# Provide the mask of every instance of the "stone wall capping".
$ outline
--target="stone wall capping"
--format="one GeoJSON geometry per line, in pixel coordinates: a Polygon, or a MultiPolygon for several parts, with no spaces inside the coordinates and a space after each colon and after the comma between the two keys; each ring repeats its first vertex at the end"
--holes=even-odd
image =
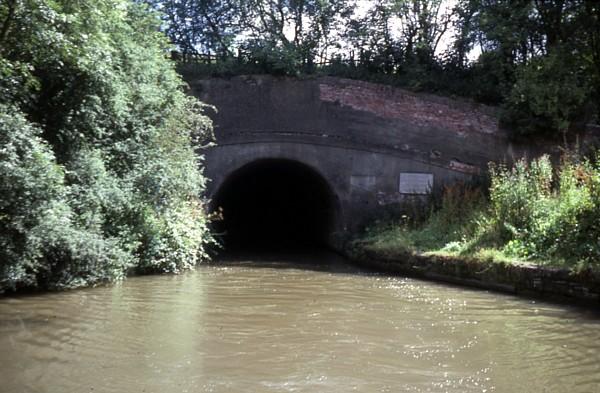
{"type": "Polygon", "coordinates": [[[362,250],[345,254],[353,263],[367,269],[387,273],[404,275],[417,278],[476,288],[572,305],[584,306],[600,310],[600,273],[589,271],[574,272],[567,269],[534,265],[526,263],[513,264],[447,256],[416,254],[397,255],[393,257],[382,255],[370,250],[362,250]]]}

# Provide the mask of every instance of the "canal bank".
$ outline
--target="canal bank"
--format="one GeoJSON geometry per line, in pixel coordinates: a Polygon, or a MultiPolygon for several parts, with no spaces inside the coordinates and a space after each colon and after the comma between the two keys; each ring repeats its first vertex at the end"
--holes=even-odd
{"type": "Polygon", "coordinates": [[[395,255],[386,255],[373,250],[355,247],[346,250],[345,255],[354,264],[367,269],[393,274],[400,274],[413,277],[496,291],[523,296],[593,307],[600,307],[600,273],[589,270],[575,271],[569,269],[546,267],[533,264],[485,260],[472,257],[459,257],[422,253],[403,253],[395,255]]]}

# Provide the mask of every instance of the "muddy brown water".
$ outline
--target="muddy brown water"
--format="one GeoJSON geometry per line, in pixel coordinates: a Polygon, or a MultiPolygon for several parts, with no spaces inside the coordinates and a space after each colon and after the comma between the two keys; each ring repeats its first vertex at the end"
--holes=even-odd
{"type": "Polygon", "coordinates": [[[398,277],[370,273],[348,266],[334,256],[305,256],[306,263],[273,258],[257,262],[247,259],[230,260],[220,265],[201,266],[194,272],[177,276],[155,276],[130,278],[120,285],[66,292],[4,298],[0,299],[0,392],[350,392],[600,392],[600,317],[594,312],[487,292],[398,277]]]}

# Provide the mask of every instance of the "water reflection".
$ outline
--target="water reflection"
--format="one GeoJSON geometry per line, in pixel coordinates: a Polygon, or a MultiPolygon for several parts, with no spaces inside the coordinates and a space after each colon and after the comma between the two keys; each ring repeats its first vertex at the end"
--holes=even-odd
{"type": "Polygon", "coordinates": [[[179,276],[133,278],[120,285],[64,293],[0,299],[0,392],[302,392],[564,392],[600,392],[600,321],[593,313],[499,295],[414,280],[364,273],[348,266],[333,257],[304,256],[300,261],[283,262],[277,257],[256,263],[250,258],[223,261],[221,265],[200,267],[197,271],[179,276]],[[307,260],[318,262],[311,265],[300,263],[307,260]]]}

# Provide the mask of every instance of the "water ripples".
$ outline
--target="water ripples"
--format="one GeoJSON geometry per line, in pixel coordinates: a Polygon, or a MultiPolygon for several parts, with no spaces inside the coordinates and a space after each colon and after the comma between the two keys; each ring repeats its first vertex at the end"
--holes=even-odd
{"type": "Polygon", "coordinates": [[[0,300],[0,392],[187,392],[348,392],[591,392],[600,391],[600,319],[593,313],[491,293],[357,271],[342,264],[310,266],[280,264],[273,260],[256,267],[250,263],[222,266],[204,266],[189,275],[133,278],[118,286],[0,300]]]}

